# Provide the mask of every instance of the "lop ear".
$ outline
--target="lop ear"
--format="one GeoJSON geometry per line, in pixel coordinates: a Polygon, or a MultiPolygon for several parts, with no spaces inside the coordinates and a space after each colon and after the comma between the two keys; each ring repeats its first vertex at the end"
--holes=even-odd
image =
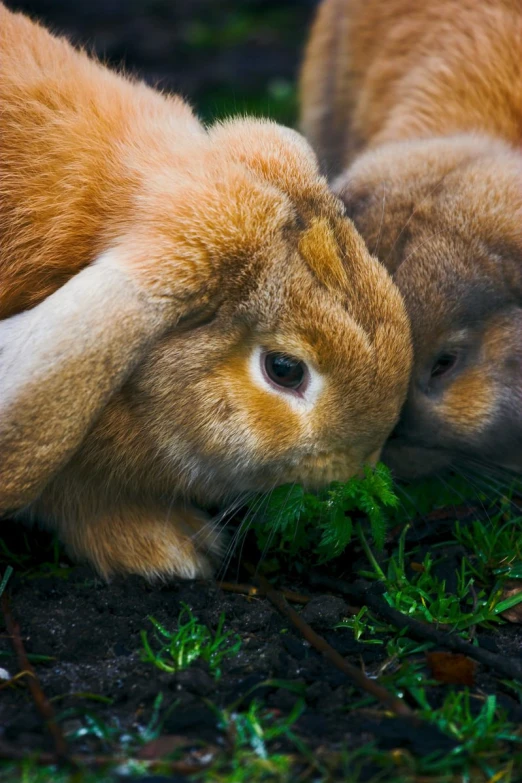
{"type": "Polygon", "coordinates": [[[145,353],[152,340],[167,328],[162,313],[144,300],[144,296],[130,280],[116,269],[95,263],[80,272],[34,308],[0,322],[0,515],[20,508],[34,501],[49,481],[74,453],[106,403],[145,353]]]}

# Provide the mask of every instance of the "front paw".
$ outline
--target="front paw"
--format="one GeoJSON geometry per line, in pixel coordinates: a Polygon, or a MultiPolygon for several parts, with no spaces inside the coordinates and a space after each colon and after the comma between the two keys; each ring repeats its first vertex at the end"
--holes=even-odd
{"type": "Polygon", "coordinates": [[[89,519],[61,529],[62,536],[73,557],[89,561],[103,578],[108,579],[115,574],[138,574],[151,581],[155,580],[209,578],[212,574],[221,549],[221,535],[207,516],[192,508],[175,508],[169,511],[131,507],[120,509],[94,519],[89,519]]]}

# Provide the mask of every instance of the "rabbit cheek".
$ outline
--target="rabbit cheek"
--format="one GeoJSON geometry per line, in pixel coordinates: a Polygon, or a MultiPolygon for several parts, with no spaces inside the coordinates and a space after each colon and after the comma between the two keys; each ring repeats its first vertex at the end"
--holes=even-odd
{"type": "Polygon", "coordinates": [[[277,483],[285,483],[284,467],[286,455],[295,454],[302,430],[301,417],[288,403],[284,393],[280,394],[270,390],[260,372],[257,378],[252,371],[253,358],[240,355],[231,358],[215,373],[211,384],[205,384],[205,394],[201,399],[197,442],[193,444],[207,473],[213,477],[212,491],[218,501],[221,494],[226,495],[247,489],[256,491],[271,488],[277,483]],[[208,395],[212,388],[212,398],[208,395]]]}
{"type": "Polygon", "coordinates": [[[483,343],[483,352],[482,373],[484,377],[495,379],[486,381],[494,390],[498,402],[493,420],[479,442],[480,455],[498,464],[522,472],[522,309],[513,308],[492,321],[487,327],[483,343]]]}
{"type": "MultiPolygon", "coordinates": [[[[430,410],[445,432],[444,439],[458,452],[504,464],[508,453],[522,451],[520,447],[522,392],[521,375],[522,347],[520,315],[518,309],[514,314],[509,312],[493,318],[486,323],[482,337],[479,355],[473,364],[456,375],[430,410]]],[[[519,454],[515,453],[515,457],[520,461],[519,454]]]]}
{"type": "Polygon", "coordinates": [[[460,436],[466,437],[480,434],[490,424],[494,417],[498,402],[496,384],[491,378],[486,376],[481,366],[476,366],[464,372],[446,389],[440,403],[435,406],[435,411],[441,422],[446,423],[460,436]]]}

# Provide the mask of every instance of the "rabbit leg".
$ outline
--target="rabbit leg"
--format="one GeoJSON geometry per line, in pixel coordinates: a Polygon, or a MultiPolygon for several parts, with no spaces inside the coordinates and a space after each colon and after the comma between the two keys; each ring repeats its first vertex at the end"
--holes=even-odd
{"type": "Polygon", "coordinates": [[[166,328],[159,313],[120,271],[96,263],[84,269],[34,308],[0,322],[0,514],[22,508],[34,500],[53,476],[67,461],[78,447],[111,395],[123,382],[140,359],[153,338],[166,328]]]}
{"type": "Polygon", "coordinates": [[[75,558],[88,560],[105,579],[115,573],[138,574],[150,579],[176,577],[188,579],[211,576],[213,570],[211,560],[219,556],[221,535],[219,529],[206,515],[192,507],[174,507],[168,510],[155,507],[128,506],[85,518],[73,524],[69,521],[58,526],[61,539],[75,558]]]}

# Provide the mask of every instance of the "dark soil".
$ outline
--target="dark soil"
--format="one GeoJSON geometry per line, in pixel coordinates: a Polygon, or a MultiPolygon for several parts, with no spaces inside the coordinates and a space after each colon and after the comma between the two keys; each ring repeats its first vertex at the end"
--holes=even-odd
{"type": "MultiPolygon", "coordinates": [[[[301,637],[265,598],[237,595],[219,589],[216,583],[177,583],[166,586],[150,586],[138,578],[116,579],[109,585],[100,582],[86,566],[71,567],[61,556],[54,568],[13,578],[10,587],[12,613],[18,619],[27,653],[52,656],[52,661],[34,663],[46,696],[54,703],[60,723],[74,753],[114,753],[112,743],[102,737],[76,737],[90,714],[121,736],[138,730],[150,721],[156,697],[161,693],[161,735],[182,737],[185,748],[207,746],[226,749],[228,739],[215,711],[240,703],[238,709],[244,711],[253,699],[259,700],[277,716],[289,716],[299,697],[304,699],[305,708],[292,729],[312,752],[326,757],[373,742],[382,752],[398,748],[417,756],[448,753],[456,742],[429,724],[413,725],[409,719],[389,716],[375,701],[369,700],[301,637]],[[226,629],[239,633],[242,645],[236,657],[223,659],[221,678],[212,677],[207,664],[196,661],[187,669],[171,675],[140,659],[140,630],[151,630],[150,615],[173,631],[183,602],[187,604],[202,623],[215,630],[222,612],[226,613],[226,629]],[[279,683],[260,685],[267,680],[284,680],[286,687],[279,683]]],[[[350,629],[332,629],[349,611],[343,598],[312,589],[309,578],[299,578],[287,584],[279,583],[313,597],[301,610],[302,616],[349,661],[372,675],[387,658],[384,646],[358,643],[350,629]]],[[[27,689],[21,684],[1,691],[0,710],[0,741],[29,754],[54,748],[27,689]]],[[[510,720],[522,723],[522,709],[509,690],[487,667],[478,667],[473,690],[478,694],[495,694],[510,720]]],[[[480,645],[497,652],[520,656],[522,633],[520,626],[508,625],[479,635],[480,645]]],[[[0,641],[0,663],[11,676],[20,671],[6,635],[0,641]]],[[[431,705],[438,707],[451,686],[439,684],[426,689],[431,705]]],[[[440,534],[420,527],[414,533],[419,542],[436,541],[448,526],[442,521],[440,534]]],[[[271,752],[295,752],[295,746],[284,737],[269,746],[271,752]]],[[[20,526],[11,526],[14,538],[20,537],[20,526]]],[[[448,552],[448,574],[455,567],[448,552]]],[[[20,550],[20,541],[7,544],[20,550]]],[[[410,693],[403,697],[414,706],[410,693]]],[[[427,667],[423,666],[426,680],[430,675],[427,667]]],[[[425,664],[422,653],[415,658],[425,664]]]]}

